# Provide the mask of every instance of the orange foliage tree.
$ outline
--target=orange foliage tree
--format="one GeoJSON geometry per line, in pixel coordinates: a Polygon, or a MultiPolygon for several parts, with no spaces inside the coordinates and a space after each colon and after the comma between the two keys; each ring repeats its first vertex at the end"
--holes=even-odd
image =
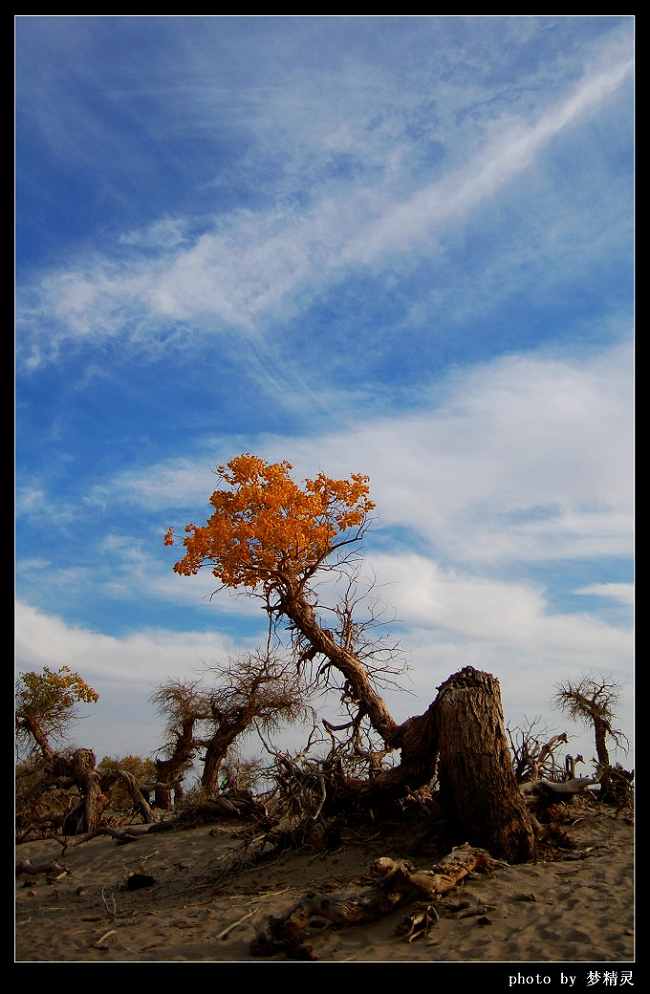
{"type": "MultiPolygon", "coordinates": [[[[189,575],[197,573],[202,566],[209,565],[215,576],[227,587],[247,586],[254,589],[260,585],[268,592],[303,587],[334,550],[359,538],[369,512],[375,505],[368,497],[368,476],[353,474],[350,480],[334,480],[321,473],[314,479],[307,479],[302,489],[290,477],[291,464],[285,461],[272,464],[250,454],[244,454],[217,468],[218,475],[231,489],[216,490],[209,499],[215,510],[205,526],[187,525],[185,542],[186,554],[173,568],[180,574],[189,575]]],[[[169,529],[165,537],[166,544],[174,544],[173,530],[169,529]]]]}
{"type": "MultiPolygon", "coordinates": [[[[185,554],[173,567],[179,575],[192,575],[207,566],[225,588],[247,587],[263,598],[270,617],[286,617],[307,647],[302,655],[311,659],[320,654],[344,675],[346,698],[361,708],[383,739],[393,745],[398,728],[373,684],[370,673],[356,655],[331,632],[319,624],[314,611],[315,598],[309,584],[317,572],[339,567],[348,549],[363,538],[374,502],[369,498],[369,477],[356,472],[347,480],[332,479],[320,473],[301,487],[290,478],[290,462],[269,463],[251,454],[243,454],[217,469],[217,475],[227,487],[215,490],[209,499],[214,511],[204,526],[186,525],[185,554]]],[[[165,544],[174,544],[173,529],[166,531],[165,544]]]]}

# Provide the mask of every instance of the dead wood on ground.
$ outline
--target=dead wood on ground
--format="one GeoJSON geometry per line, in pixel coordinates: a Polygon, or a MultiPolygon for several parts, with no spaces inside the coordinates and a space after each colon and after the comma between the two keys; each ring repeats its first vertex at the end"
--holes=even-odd
{"type": "Polygon", "coordinates": [[[423,898],[430,902],[446,893],[471,872],[480,869],[494,869],[500,864],[484,850],[465,844],[455,848],[429,871],[415,870],[410,863],[385,857],[377,859],[370,868],[375,883],[365,888],[348,888],[329,894],[307,893],[281,917],[271,916],[251,945],[251,953],[256,956],[272,956],[281,952],[294,959],[316,959],[315,951],[305,942],[309,936],[329,927],[341,927],[374,921],[388,914],[407,902],[423,898]]]}

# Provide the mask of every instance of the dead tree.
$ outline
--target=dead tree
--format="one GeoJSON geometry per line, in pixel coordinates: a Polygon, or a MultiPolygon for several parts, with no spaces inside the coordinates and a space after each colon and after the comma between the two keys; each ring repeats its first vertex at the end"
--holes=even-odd
{"type": "Polygon", "coordinates": [[[273,732],[283,723],[304,719],[308,711],[306,703],[306,687],[292,668],[290,662],[283,662],[266,652],[258,652],[233,660],[224,666],[210,668],[211,675],[216,677],[217,687],[207,692],[208,716],[203,724],[207,730],[197,742],[205,751],[201,784],[212,795],[220,792],[219,776],[229,751],[238,738],[255,724],[260,728],[273,732]]]}
{"type": "Polygon", "coordinates": [[[618,747],[628,750],[629,744],[626,734],[613,726],[616,720],[615,709],[619,699],[620,688],[615,682],[586,676],[576,682],[567,681],[559,685],[554,696],[554,704],[575,720],[581,722],[594,730],[598,770],[603,774],[611,766],[607,744],[608,738],[618,747]]]}
{"type": "Polygon", "coordinates": [[[64,757],[57,757],[54,767],[59,775],[70,775],[79,789],[81,796],[79,803],[66,817],[63,824],[63,835],[75,835],[95,830],[99,825],[102,814],[108,802],[108,798],[102,789],[101,779],[96,769],[96,757],[91,749],[78,749],[73,752],[69,760],[64,757]]]}
{"type": "MultiPolygon", "coordinates": [[[[535,718],[521,727],[506,729],[512,753],[514,774],[518,784],[534,782],[540,779],[560,780],[563,776],[563,769],[559,764],[555,755],[559,747],[569,742],[565,732],[548,737],[549,733],[537,728],[540,718],[535,718]]],[[[576,763],[582,757],[576,757],[576,763]]]]}
{"type": "Polygon", "coordinates": [[[183,778],[192,765],[199,747],[195,734],[197,723],[209,716],[210,710],[207,698],[197,681],[169,681],[156,689],[151,699],[160,714],[167,719],[166,733],[167,740],[155,762],[157,781],[154,788],[156,806],[165,810],[172,808],[172,790],[178,799],[183,778]]]}
{"type": "MultiPolygon", "coordinates": [[[[282,952],[293,959],[314,960],[318,958],[305,940],[333,925],[339,928],[376,921],[408,903],[417,900],[424,903],[432,921],[440,918],[434,905],[470,873],[495,871],[501,864],[484,851],[466,844],[455,848],[430,870],[415,870],[412,864],[387,857],[376,859],[370,866],[371,885],[361,888],[354,886],[324,894],[309,892],[294,903],[282,916],[270,916],[262,930],[258,931],[250,947],[252,956],[274,956],[282,952]]],[[[408,918],[411,934],[424,918],[426,931],[427,913],[415,913],[408,918]]]]}

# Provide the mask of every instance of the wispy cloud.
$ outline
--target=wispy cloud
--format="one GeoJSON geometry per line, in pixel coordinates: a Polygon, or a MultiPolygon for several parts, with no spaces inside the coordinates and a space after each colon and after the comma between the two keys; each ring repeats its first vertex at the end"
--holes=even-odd
{"type": "Polygon", "coordinates": [[[533,125],[522,123],[514,124],[499,134],[489,146],[483,149],[467,167],[448,178],[423,189],[405,202],[389,209],[378,222],[371,223],[345,248],[344,257],[351,262],[370,262],[388,252],[411,249],[418,241],[429,236],[432,231],[476,208],[480,203],[494,196],[518,174],[527,168],[544,147],[564,129],[613,94],[631,72],[633,63],[628,59],[593,77],[583,80],[566,99],[548,111],[533,125]]]}
{"type": "Polygon", "coordinates": [[[45,503],[45,491],[41,486],[34,484],[25,484],[17,491],[16,498],[16,512],[17,516],[26,516],[38,513],[42,513],[45,503]]]}
{"type": "Polygon", "coordinates": [[[623,583],[595,583],[577,589],[575,593],[579,595],[600,597],[615,601],[627,606],[633,606],[635,597],[633,584],[623,583]]]}
{"type": "Polygon", "coordinates": [[[137,347],[158,346],[160,337],[181,342],[189,336],[233,331],[257,336],[273,318],[286,320],[302,311],[317,293],[356,273],[390,264],[392,259],[435,253],[435,242],[453,225],[502,192],[556,138],[614,95],[631,73],[632,61],[619,55],[618,61],[584,76],[570,92],[540,114],[534,123],[511,116],[500,122],[467,164],[456,164],[446,174],[405,195],[404,184],[394,182],[395,161],[388,163],[377,177],[334,181],[295,202],[254,210],[237,210],[216,218],[188,243],[183,218],[162,218],[142,231],[125,232],[118,243],[164,250],[121,259],[118,250],[43,276],[20,295],[21,341],[31,342],[24,359],[33,366],[58,353],[64,342],[94,342],[120,335],[137,347]]]}
{"type": "MultiPolygon", "coordinates": [[[[377,526],[410,528],[451,561],[471,563],[525,562],[631,554],[633,517],[632,448],[632,361],[629,343],[577,360],[541,354],[511,356],[455,373],[435,392],[436,401],[416,412],[349,424],[342,430],[307,438],[248,437],[235,439],[238,445],[274,459],[290,458],[303,478],[322,468],[331,475],[368,472],[377,504],[377,526]]],[[[199,513],[216,484],[212,468],[235,455],[221,439],[217,451],[206,448],[199,457],[174,459],[121,474],[97,488],[100,495],[157,510],[177,508],[199,513]]]]}

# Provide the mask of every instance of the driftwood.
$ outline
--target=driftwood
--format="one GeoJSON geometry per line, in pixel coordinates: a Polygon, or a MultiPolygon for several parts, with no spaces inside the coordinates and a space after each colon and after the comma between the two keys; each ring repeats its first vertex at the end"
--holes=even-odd
{"type": "Polygon", "coordinates": [[[17,877],[23,875],[37,875],[42,873],[59,875],[60,874],[69,872],[66,866],[56,861],[52,861],[32,864],[31,859],[17,861],[15,871],[17,877]]]}
{"type": "Polygon", "coordinates": [[[119,829],[104,825],[78,839],[73,845],[75,847],[86,843],[98,837],[108,835],[115,839],[119,844],[124,844],[135,841],[143,836],[155,828],[159,827],[160,823],[150,823],[143,825],[138,825],[128,826],[127,828],[119,829]]]}
{"type": "Polygon", "coordinates": [[[376,881],[367,888],[349,888],[329,894],[307,893],[281,917],[270,917],[266,926],[256,937],[251,946],[251,955],[270,956],[283,952],[294,959],[316,959],[314,952],[304,941],[310,933],[318,932],[330,926],[343,926],[375,921],[410,900],[423,899],[430,901],[452,889],[458,882],[474,870],[493,868],[500,864],[484,851],[466,844],[455,848],[430,871],[416,871],[410,863],[383,857],[373,863],[370,870],[376,881]]]}
{"type": "Polygon", "coordinates": [[[74,845],[80,845],[102,835],[109,835],[121,846],[135,841],[150,833],[168,832],[191,828],[198,824],[210,823],[224,817],[240,817],[262,808],[257,802],[242,795],[231,800],[224,797],[218,797],[186,809],[174,818],[161,821],[151,821],[145,824],[132,825],[122,828],[116,828],[105,825],[101,825],[78,840],[74,845]]]}
{"type": "Polygon", "coordinates": [[[598,783],[597,779],[586,777],[581,777],[558,783],[546,780],[542,780],[522,784],[518,787],[523,794],[540,793],[548,792],[561,795],[575,795],[581,793],[587,788],[598,783]]]}

